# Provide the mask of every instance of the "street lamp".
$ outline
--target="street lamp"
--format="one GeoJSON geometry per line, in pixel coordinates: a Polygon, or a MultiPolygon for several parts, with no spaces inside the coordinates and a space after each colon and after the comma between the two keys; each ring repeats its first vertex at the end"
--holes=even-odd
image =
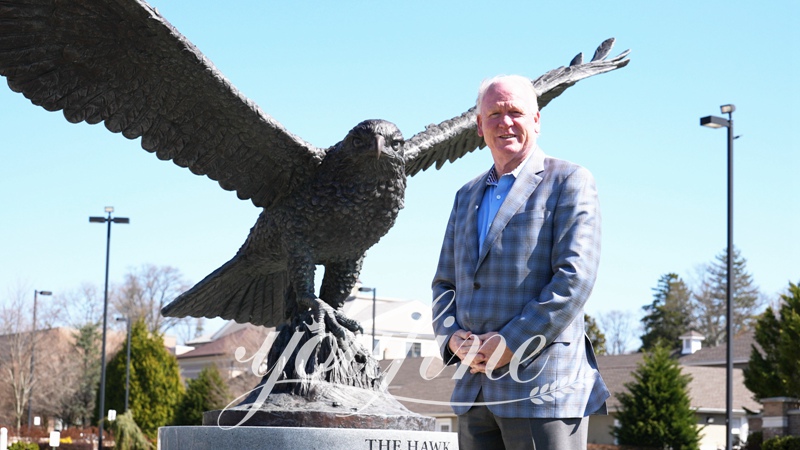
{"type": "Polygon", "coordinates": [[[374,357],[376,353],[376,337],[375,328],[376,306],[376,288],[371,288],[362,286],[358,288],[359,292],[372,292],[372,353],[374,357]]]}
{"type": "Polygon", "coordinates": [[[106,366],[105,362],[106,352],[107,317],[108,295],[108,287],[109,267],[111,223],[129,224],[129,218],[124,218],[120,217],[112,218],[111,215],[114,211],[113,207],[108,206],[103,210],[107,213],[107,217],[100,217],[94,216],[89,218],[89,223],[107,223],[107,242],[105,272],[105,283],[104,294],[103,317],[102,341],[101,360],[101,374],[99,404],[99,412],[100,416],[99,423],[98,449],[102,450],[103,443],[104,413],[106,366]]]}
{"type": "Polygon", "coordinates": [[[728,172],[727,195],[727,243],[726,310],[726,343],[727,347],[726,362],[726,450],[732,450],[732,420],[733,386],[732,378],[733,368],[732,313],[733,271],[733,153],[734,127],[732,117],[735,107],[732,103],[720,106],[721,113],[728,114],[728,119],[715,116],[707,116],[700,119],[700,125],[712,128],[727,128],[727,164],[728,172]]]}
{"type": "Polygon", "coordinates": [[[34,375],[35,353],[37,326],[37,305],[38,295],[49,296],[53,295],[51,291],[44,291],[34,290],[33,316],[32,335],[30,366],[30,373],[29,378],[30,380],[28,398],[28,427],[29,433],[32,426],[32,392],[35,379],[34,375]]]}
{"type": "Polygon", "coordinates": [[[130,317],[118,317],[115,321],[126,321],[127,337],[127,348],[126,371],[125,400],[123,413],[127,412],[128,408],[129,400],[130,374],[131,350],[131,330],[130,317]]]}

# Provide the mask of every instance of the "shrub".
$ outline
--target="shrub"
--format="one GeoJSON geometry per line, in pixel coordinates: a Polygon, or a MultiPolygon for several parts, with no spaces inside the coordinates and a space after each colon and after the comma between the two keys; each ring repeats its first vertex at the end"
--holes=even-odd
{"type": "Polygon", "coordinates": [[[115,448],[122,450],[149,450],[153,448],[153,445],[149,443],[145,435],[134,420],[133,413],[129,410],[123,414],[118,415],[112,426],[115,439],[115,448]]]}
{"type": "Polygon", "coordinates": [[[796,436],[784,436],[782,437],[775,437],[767,440],[763,442],[762,449],[765,450],[800,450],[800,437],[796,436]]]}
{"type": "Polygon", "coordinates": [[[762,450],[763,438],[763,432],[761,431],[750,432],[748,436],[745,449],[748,450],[762,450]]]}

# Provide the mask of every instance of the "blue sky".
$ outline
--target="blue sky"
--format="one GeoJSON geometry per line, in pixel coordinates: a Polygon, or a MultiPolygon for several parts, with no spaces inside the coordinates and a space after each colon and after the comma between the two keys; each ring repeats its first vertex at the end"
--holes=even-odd
{"type": "MultiPolygon", "coordinates": [[[[720,104],[735,103],[735,212],[735,245],[741,250],[756,283],[771,296],[800,280],[800,215],[798,211],[800,144],[795,126],[800,123],[797,48],[800,43],[800,3],[793,1],[719,1],[507,2],[440,1],[366,2],[154,0],[151,4],[203,52],[245,94],[295,134],[322,148],[338,142],[359,120],[379,118],[395,122],[407,137],[470,108],[481,79],[504,72],[536,77],[570,61],[579,51],[590,57],[598,43],[611,36],[618,38],[613,54],[631,48],[629,67],[582,81],[543,109],[541,147],[549,154],[589,167],[597,179],[603,214],[603,254],[598,281],[586,311],[594,315],[611,310],[629,310],[638,315],[661,274],[674,272],[691,281],[697,266],[711,261],[726,245],[726,131],[699,127],[699,117],[719,114],[720,104]]],[[[102,286],[105,260],[105,227],[87,222],[109,205],[132,222],[112,229],[111,282],[118,282],[127,269],[148,263],[174,266],[195,283],[229,259],[242,243],[260,211],[216,184],[141,150],[139,143],[88,124],[70,125],[60,113],[45,112],[3,85],[0,89],[0,131],[3,160],[0,170],[0,288],[8,292],[21,287],[64,293],[87,281],[102,286]]],[[[454,193],[462,184],[492,164],[487,150],[409,179],[405,206],[394,229],[369,251],[360,279],[383,296],[430,301],[429,287],[454,193]]]]}

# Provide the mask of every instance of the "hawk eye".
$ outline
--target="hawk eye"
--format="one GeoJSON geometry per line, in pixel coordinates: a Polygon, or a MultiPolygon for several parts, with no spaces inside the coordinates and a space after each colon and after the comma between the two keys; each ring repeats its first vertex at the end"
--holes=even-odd
{"type": "Polygon", "coordinates": [[[359,147],[363,145],[363,140],[360,138],[357,137],[353,139],[353,145],[357,147],[359,147]]]}

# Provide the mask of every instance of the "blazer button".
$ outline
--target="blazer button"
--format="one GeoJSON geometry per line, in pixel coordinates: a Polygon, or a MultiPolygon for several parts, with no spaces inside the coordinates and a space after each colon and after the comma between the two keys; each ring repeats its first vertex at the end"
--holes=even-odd
{"type": "Polygon", "coordinates": [[[474,282],[473,285],[473,289],[475,290],[479,290],[481,288],[481,284],[478,282],[474,282]]]}

